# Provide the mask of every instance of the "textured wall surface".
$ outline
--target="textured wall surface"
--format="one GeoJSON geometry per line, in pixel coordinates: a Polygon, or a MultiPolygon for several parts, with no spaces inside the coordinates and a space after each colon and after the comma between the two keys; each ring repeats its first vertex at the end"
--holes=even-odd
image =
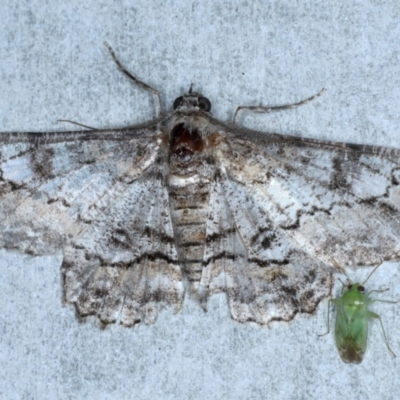
{"type": "MultiPolygon", "coordinates": [[[[320,99],[300,109],[267,115],[242,114],[239,123],[261,130],[335,140],[400,147],[400,81],[399,68],[400,6],[391,0],[339,1],[170,1],[141,0],[113,2],[98,0],[59,2],[23,0],[14,3],[0,2],[0,131],[64,130],[71,127],[56,122],[62,117],[96,127],[123,126],[151,119],[155,114],[153,99],[128,81],[116,68],[103,44],[105,40],[111,44],[121,60],[134,74],[159,90],[165,107],[169,109],[174,99],[186,91],[191,83],[213,102],[213,113],[219,119],[230,120],[237,105],[277,105],[299,101],[326,87],[327,91],[320,99]]],[[[114,325],[101,330],[93,318],[79,323],[71,306],[63,306],[59,269],[63,255],[36,258],[0,251],[0,397],[10,399],[261,399],[359,399],[397,398],[400,362],[387,351],[378,321],[371,323],[369,347],[363,363],[357,366],[343,364],[335,349],[333,335],[316,336],[326,330],[327,301],[321,304],[315,316],[300,315],[289,324],[276,322],[269,328],[231,321],[224,296],[212,297],[207,314],[189,297],[179,315],[163,312],[154,325],[129,329],[114,325]]],[[[400,269],[396,263],[383,265],[369,281],[370,287],[391,288],[382,298],[400,299],[400,269]]],[[[373,310],[381,314],[391,346],[400,355],[400,306],[376,303],[373,310]]],[[[366,277],[368,270],[359,270],[352,275],[353,279],[366,277]]],[[[334,291],[340,293],[340,283],[334,291]]]]}

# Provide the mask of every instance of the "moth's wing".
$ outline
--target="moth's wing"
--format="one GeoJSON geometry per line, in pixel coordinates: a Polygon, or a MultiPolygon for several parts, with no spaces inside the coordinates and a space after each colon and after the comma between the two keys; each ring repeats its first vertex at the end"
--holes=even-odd
{"type": "Polygon", "coordinates": [[[67,246],[63,266],[65,294],[67,301],[75,304],[80,315],[96,315],[105,323],[114,322],[118,319],[125,325],[130,326],[143,320],[147,323],[153,323],[160,307],[167,305],[172,307],[176,313],[181,307],[183,296],[182,275],[178,260],[169,208],[168,194],[160,168],[152,168],[137,180],[130,184],[121,183],[116,186],[114,195],[100,205],[96,211],[96,216],[80,234],[67,246]]]}
{"type": "Polygon", "coordinates": [[[159,308],[165,305],[172,306],[176,311],[180,308],[183,295],[181,272],[178,264],[168,204],[168,195],[165,184],[165,170],[156,133],[153,129],[122,132],[89,132],[49,135],[50,139],[16,141],[14,136],[2,137],[1,160],[0,218],[2,229],[0,233],[0,246],[7,249],[14,249],[33,254],[45,254],[64,251],[63,269],[65,299],[75,305],[80,315],[96,314],[103,322],[114,322],[119,318],[125,325],[131,325],[140,321],[153,322],[159,308]]]}
{"type": "Polygon", "coordinates": [[[290,320],[299,312],[313,312],[320,300],[329,295],[332,284],[331,269],[321,261],[311,256],[305,251],[280,227],[271,218],[268,205],[261,193],[251,185],[245,185],[235,180],[220,169],[209,201],[212,205],[206,229],[206,245],[203,263],[204,266],[199,289],[200,297],[206,300],[209,295],[218,292],[226,292],[232,317],[239,322],[254,321],[260,324],[267,324],[274,320],[290,320]]]}
{"type": "Polygon", "coordinates": [[[359,265],[371,265],[380,263],[385,259],[399,259],[400,252],[400,150],[377,147],[346,144],[272,135],[266,135],[263,140],[258,140],[251,134],[241,139],[236,135],[225,133],[225,137],[216,148],[220,165],[236,181],[264,198],[264,203],[274,227],[283,229],[304,251],[328,265],[344,267],[359,265]]]}
{"type": "Polygon", "coordinates": [[[261,138],[249,131],[225,131],[221,129],[214,137],[214,155],[218,171],[211,201],[210,218],[207,225],[207,239],[201,288],[203,296],[218,291],[227,291],[232,316],[239,321],[253,320],[262,323],[282,319],[289,320],[298,312],[312,312],[320,300],[331,292],[332,272],[345,266],[377,264],[384,258],[398,258],[400,250],[400,174],[398,162],[400,151],[373,147],[341,144],[270,135],[261,138]]]}
{"type": "Polygon", "coordinates": [[[335,302],[337,307],[336,311],[335,332],[335,340],[338,351],[341,358],[345,363],[351,363],[358,364],[362,362],[366,350],[368,334],[368,321],[365,309],[361,308],[353,314],[349,315],[343,302],[339,300],[335,302]]]}
{"type": "Polygon", "coordinates": [[[135,181],[154,162],[159,147],[153,130],[143,130],[114,134],[115,131],[88,131],[49,133],[0,133],[0,223],[2,227],[0,234],[0,247],[18,250],[32,254],[50,254],[58,251],[82,230],[85,225],[86,214],[96,209],[96,204],[104,198],[112,196],[115,184],[119,181],[135,181]]]}

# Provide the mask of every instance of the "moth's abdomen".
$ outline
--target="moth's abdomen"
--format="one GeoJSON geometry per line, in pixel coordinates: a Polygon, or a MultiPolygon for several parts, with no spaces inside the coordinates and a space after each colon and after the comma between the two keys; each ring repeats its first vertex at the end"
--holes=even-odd
{"type": "Polygon", "coordinates": [[[190,182],[185,182],[184,178],[173,177],[170,181],[169,193],[172,219],[174,228],[180,261],[184,275],[195,289],[200,280],[202,271],[202,266],[206,235],[206,222],[208,218],[209,210],[210,183],[202,181],[194,183],[190,182]]]}
{"type": "Polygon", "coordinates": [[[181,267],[185,277],[192,284],[192,289],[196,290],[202,274],[203,260],[206,238],[206,223],[209,216],[209,204],[211,184],[213,180],[215,167],[214,160],[209,151],[208,133],[201,131],[191,124],[181,122],[174,125],[169,136],[169,194],[172,219],[181,267]]]}

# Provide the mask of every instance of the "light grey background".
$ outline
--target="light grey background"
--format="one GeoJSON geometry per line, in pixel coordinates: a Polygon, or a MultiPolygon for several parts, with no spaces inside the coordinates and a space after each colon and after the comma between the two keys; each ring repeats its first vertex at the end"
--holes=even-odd
{"type": "MultiPolygon", "coordinates": [[[[115,127],[144,121],[155,116],[153,97],[135,87],[118,71],[102,43],[108,41],[126,66],[141,79],[160,90],[163,103],[169,108],[175,98],[187,90],[191,82],[213,102],[214,117],[230,120],[237,105],[276,105],[299,101],[327,87],[327,92],[318,100],[296,110],[265,115],[243,113],[239,123],[258,129],[327,139],[400,147],[400,77],[399,70],[400,4],[392,0],[293,1],[194,0],[168,1],[144,0],[137,1],[75,0],[67,1],[0,1],[0,131],[72,129],[69,125],[55,122],[60,118],[68,118],[95,127],[115,127]]],[[[249,324],[242,325],[230,320],[224,296],[212,297],[206,314],[189,297],[178,315],[163,311],[155,325],[129,329],[114,325],[101,330],[93,319],[79,323],[71,306],[62,306],[59,268],[63,256],[36,258],[0,251],[0,397],[6,399],[335,399],[397,399],[399,394],[400,358],[395,359],[387,352],[378,322],[372,323],[368,350],[363,364],[356,366],[342,364],[335,348],[333,335],[316,336],[326,330],[327,303],[323,302],[315,316],[298,316],[291,324],[275,323],[270,329],[249,324]]],[[[380,297],[400,299],[400,267],[396,264],[384,264],[371,279],[368,287],[390,287],[390,291],[380,297]]],[[[393,349],[400,355],[400,306],[378,303],[372,308],[381,314],[393,349]]],[[[352,277],[362,279],[368,270],[353,272],[352,277]]]]}

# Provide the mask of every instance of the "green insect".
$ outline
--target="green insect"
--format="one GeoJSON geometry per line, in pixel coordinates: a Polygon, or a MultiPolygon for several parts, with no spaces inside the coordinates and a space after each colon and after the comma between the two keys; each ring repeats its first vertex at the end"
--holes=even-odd
{"type": "MultiPolygon", "coordinates": [[[[390,348],[380,316],[372,311],[368,310],[369,305],[375,302],[382,302],[395,304],[400,301],[394,301],[375,299],[370,298],[371,293],[376,292],[383,292],[390,289],[365,291],[364,285],[376,270],[382,263],[375,267],[363,283],[353,283],[347,276],[348,284],[343,284],[342,295],[340,298],[330,299],[329,302],[335,304],[337,309],[335,325],[335,342],[341,358],[345,363],[350,363],[359,364],[363,359],[367,347],[368,325],[368,319],[373,318],[379,319],[386,345],[394,357],[397,357],[391,348],[390,348]]],[[[328,331],[321,336],[329,333],[329,309],[328,312],[328,331]]]]}

